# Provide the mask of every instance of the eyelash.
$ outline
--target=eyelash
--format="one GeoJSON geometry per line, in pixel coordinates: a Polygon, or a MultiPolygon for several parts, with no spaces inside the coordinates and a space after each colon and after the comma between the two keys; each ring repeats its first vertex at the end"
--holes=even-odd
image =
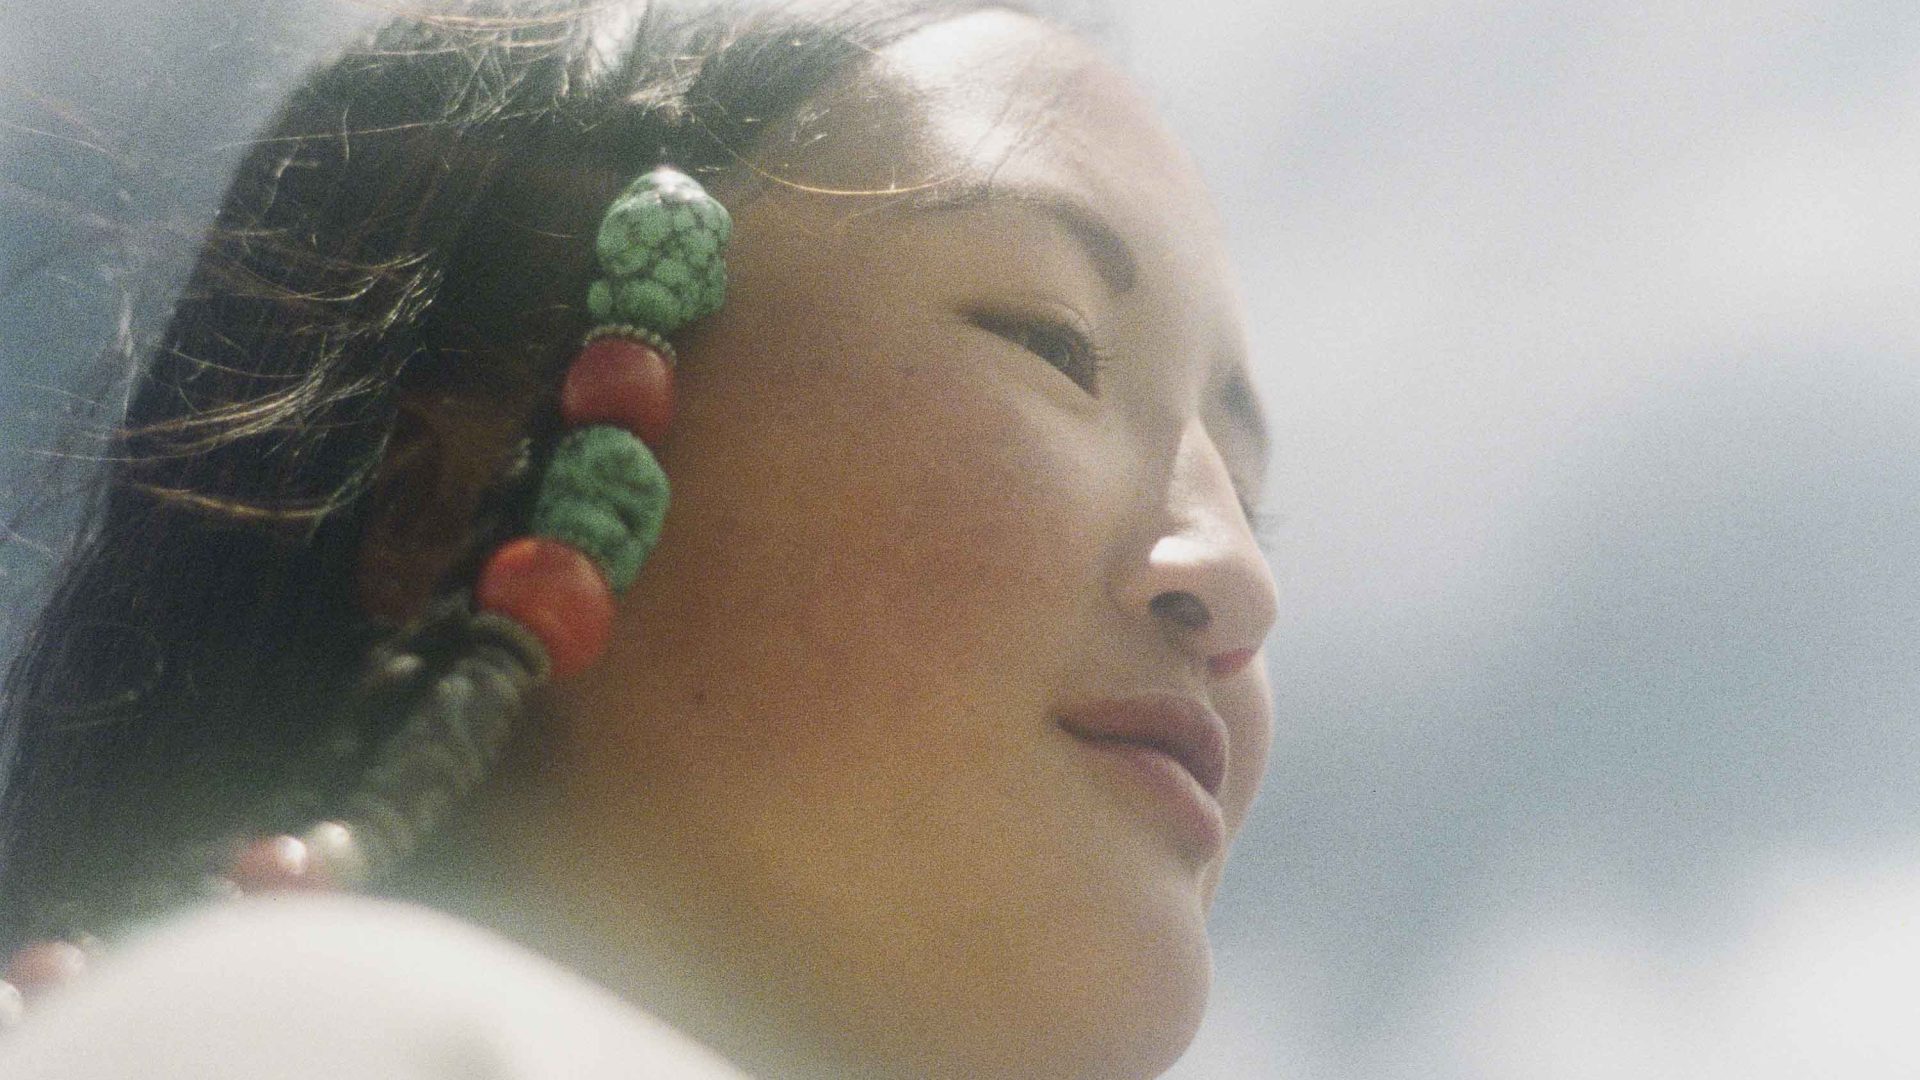
{"type": "Polygon", "coordinates": [[[1106,357],[1079,329],[1063,321],[1039,316],[975,313],[969,317],[973,324],[1027,350],[1067,376],[1089,394],[1097,395],[1106,357]],[[1057,354],[1048,346],[1065,346],[1064,356],[1057,354]]]}
{"type": "Polygon", "coordinates": [[[1274,516],[1243,500],[1240,505],[1256,543],[1264,547],[1272,540],[1271,529],[1279,523],[1274,516]]]}
{"type": "MultiPolygon", "coordinates": [[[[1080,331],[1068,323],[1044,317],[975,313],[969,317],[973,324],[1029,351],[1065,374],[1090,394],[1097,394],[1100,374],[1107,357],[1080,331]],[[1035,344],[1036,336],[1067,347],[1067,357],[1056,360],[1035,344]]],[[[1259,543],[1267,543],[1269,530],[1277,523],[1273,517],[1243,498],[1240,507],[1252,533],[1259,543]]]]}

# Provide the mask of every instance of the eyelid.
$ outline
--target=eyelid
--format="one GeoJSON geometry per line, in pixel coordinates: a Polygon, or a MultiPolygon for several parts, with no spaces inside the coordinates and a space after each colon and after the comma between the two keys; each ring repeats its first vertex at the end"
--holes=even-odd
{"type": "Polygon", "coordinates": [[[1047,303],[1038,305],[979,306],[965,313],[969,323],[997,335],[1038,355],[1030,334],[1035,330],[1056,335],[1067,343],[1073,353],[1070,370],[1046,357],[1040,357],[1071,379],[1090,395],[1098,396],[1100,377],[1109,357],[1098,344],[1086,319],[1073,309],[1064,305],[1047,303]]]}
{"type": "Polygon", "coordinates": [[[1266,530],[1277,522],[1262,504],[1262,497],[1265,492],[1265,484],[1230,468],[1230,481],[1237,503],[1250,530],[1257,540],[1264,540],[1266,530]]]}
{"type": "Polygon", "coordinates": [[[1271,516],[1261,507],[1249,499],[1243,498],[1239,501],[1241,509],[1251,530],[1256,536],[1260,536],[1273,522],[1271,516]]]}
{"type": "Polygon", "coordinates": [[[1237,479],[1232,482],[1237,503],[1244,517],[1256,532],[1263,519],[1263,514],[1255,493],[1249,490],[1249,486],[1237,479]]]}

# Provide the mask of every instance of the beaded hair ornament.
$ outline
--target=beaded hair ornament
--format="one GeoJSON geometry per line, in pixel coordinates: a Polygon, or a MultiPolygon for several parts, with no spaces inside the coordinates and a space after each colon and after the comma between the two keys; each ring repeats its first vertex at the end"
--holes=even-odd
{"type": "MultiPolygon", "coordinates": [[[[550,451],[523,534],[503,544],[486,559],[474,586],[437,601],[421,619],[371,652],[359,683],[361,702],[411,686],[399,723],[331,815],[301,832],[255,839],[213,858],[180,881],[148,883],[140,893],[159,909],[210,896],[359,887],[385,878],[493,768],[529,692],[544,680],[583,672],[604,652],[611,630],[615,597],[629,586],[658,539],[668,502],[668,483],[651,448],[660,445],[673,417],[675,352],[665,337],[718,309],[727,289],[722,253],[732,231],[729,214],[695,180],[663,166],[632,181],[604,213],[594,240],[601,274],[589,287],[586,305],[595,324],[567,369],[558,399],[565,430],[550,451]]],[[[43,939],[15,953],[0,984],[0,1027],[18,1020],[22,1002],[78,973],[85,963],[84,941],[43,939]]]]}

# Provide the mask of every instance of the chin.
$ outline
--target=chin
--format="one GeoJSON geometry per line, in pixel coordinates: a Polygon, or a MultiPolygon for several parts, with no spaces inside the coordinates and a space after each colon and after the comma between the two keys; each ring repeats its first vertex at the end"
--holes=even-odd
{"type": "Polygon", "coordinates": [[[935,1024],[925,1014],[898,1027],[917,1033],[905,1046],[904,1069],[884,1070],[887,1075],[960,1080],[1147,1080],[1162,1075],[1185,1052],[1198,1030],[1212,980],[1212,954],[1198,920],[1165,910],[1081,907],[1082,921],[1070,937],[1054,936],[1048,946],[1023,950],[1020,959],[1002,956],[992,977],[976,967],[964,993],[945,996],[935,1024]]]}
{"type": "Polygon", "coordinates": [[[1132,1012],[1131,1032],[1115,1032],[1110,1047],[1126,1047],[1128,1052],[1085,1074],[1089,1076],[1150,1078],[1162,1075],[1186,1051],[1197,1034],[1207,1005],[1212,979],[1211,952],[1203,943],[1192,966],[1170,975],[1155,991],[1144,994],[1132,1012]]]}
{"type": "Polygon", "coordinates": [[[1028,1023],[1038,1022],[1045,1026],[1025,1032],[1003,1029],[983,1035],[998,1036],[992,1043],[945,1057],[940,1063],[923,1062],[898,1075],[947,1080],[1109,1080],[1152,1080],[1163,1075],[1185,1053],[1198,1031],[1207,996],[1203,979],[1197,993],[1183,987],[1173,992],[1135,997],[1107,996],[1102,1011],[1084,1026],[1072,1024],[1058,1011],[1029,1016],[1028,1023]]]}
{"type": "Polygon", "coordinates": [[[1137,941],[1124,971],[1111,971],[1080,989],[1082,1026],[1072,1046],[1056,1046],[1058,1067],[1044,1075],[1090,1080],[1144,1080],[1162,1075],[1186,1050],[1197,1034],[1208,1000],[1213,975],[1211,950],[1204,934],[1184,927],[1137,941]]]}
{"type": "Polygon", "coordinates": [[[1098,929],[1085,943],[1074,994],[1081,1022],[1079,1067],[1049,1075],[1127,1080],[1160,1076],[1184,1053],[1198,1032],[1213,982],[1213,956],[1206,924],[1209,890],[1189,872],[1145,880],[1136,877],[1134,890],[1110,886],[1105,903],[1089,904],[1079,912],[1084,926],[1098,929]]]}

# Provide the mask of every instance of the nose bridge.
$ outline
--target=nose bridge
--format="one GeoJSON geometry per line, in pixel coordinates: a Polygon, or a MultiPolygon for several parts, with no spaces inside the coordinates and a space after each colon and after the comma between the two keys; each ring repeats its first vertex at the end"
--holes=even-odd
{"type": "Polygon", "coordinates": [[[1137,550],[1118,579],[1118,602],[1133,616],[1155,620],[1170,639],[1216,676],[1242,668],[1262,643],[1277,617],[1277,588],[1270,565],[1256,543],[1220,449],[1197,416],[1183,427],[1171,464],[1148,509],[1154,525],[1143,550],[1137,550]]]}

